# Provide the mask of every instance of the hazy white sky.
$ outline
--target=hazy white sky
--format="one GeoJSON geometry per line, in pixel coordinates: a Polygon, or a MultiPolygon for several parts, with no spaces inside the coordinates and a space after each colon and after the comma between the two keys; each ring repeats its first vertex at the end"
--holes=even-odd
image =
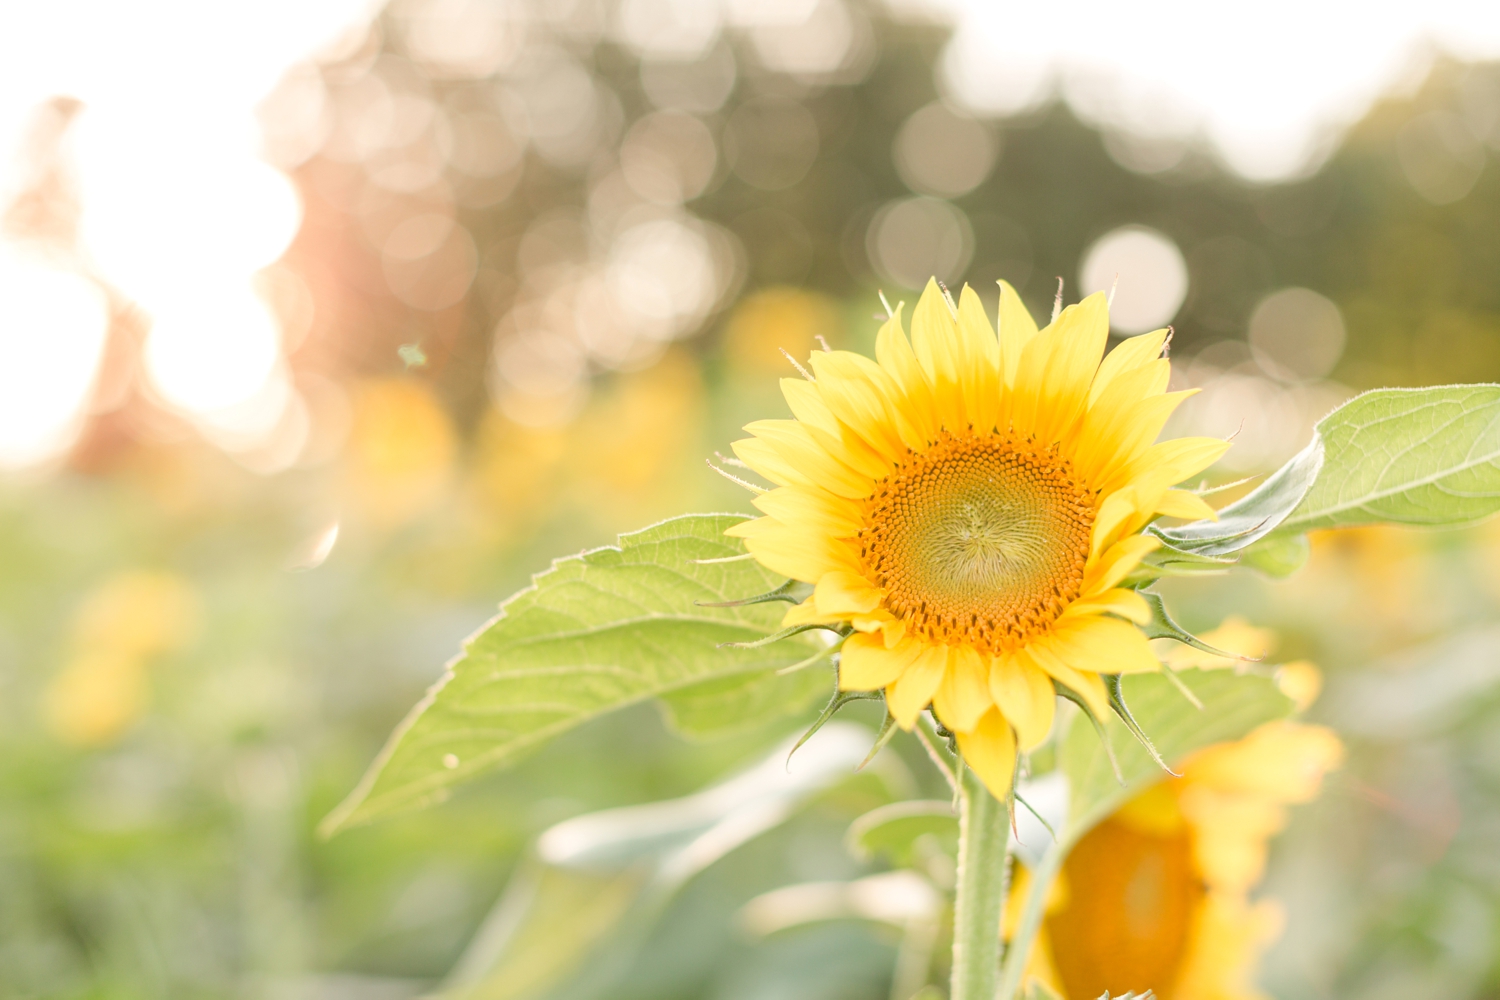
{"type": "Polygon", "coordinates": [[[1269,180],[1293,174],[1311,162],[1337,128],[1357,118],[1381,92],[1419,79],[1433,52],[1445,50],[1469,59],[1500,58],[1500,2],[1493,0],[1409,0],[1403,3],[1264,0],[1251,4],[1173,0],[1121,3],[1110,0],[1057,0],[1021,3],[986,0],[917,0],[952,15],[960,27],[946,70],[956,93],[979,108],[1015,112],[1060,90],[1084,117],[1102,124],[1164,137],[1204,134],[1230,166],[1252,178],[1269,180]]]}

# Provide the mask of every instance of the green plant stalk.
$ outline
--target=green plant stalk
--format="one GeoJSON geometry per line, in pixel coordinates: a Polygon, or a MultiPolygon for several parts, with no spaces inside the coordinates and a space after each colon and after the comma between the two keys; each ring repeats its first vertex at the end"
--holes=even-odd
{"type": "Polygon", "coordinates": [[[1032,943],[1043,919],[1046,899],[1071,845],[1070,841],[1055,843],[1044,855],[1037,869],[1033,872],[1027,897],[1023,903],[1020,919],[1006,955],[997,997],[1001,1000],[1011,1000],[1018,994],[1032,943]]]}
{"type": "Polygon", "coordinates": [[[1007,855],[1008,814],[1006,804],[992,796],[971,769],[960,767],[960,831],[954,917],[954,940],[950,1000],[995,1000],[999,977],[1001,950],[1000,931],[1008,880],[1007,855]]]}

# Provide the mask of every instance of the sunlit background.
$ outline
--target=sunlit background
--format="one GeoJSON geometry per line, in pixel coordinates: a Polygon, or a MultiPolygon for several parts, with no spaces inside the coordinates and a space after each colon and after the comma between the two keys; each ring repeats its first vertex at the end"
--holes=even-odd
{"type": "MultiPolygon", "coordinates": [[[[0,29],[0,996],[398,998],[421,996],[449,973],[532,838],[556,821],[598,808],[685,793],[756,758],[795,725],[702,746],[684,742],[647,709],[606,721],[435,810],[318,842],[311,833],[465,636],[550,559],[682,510],[748,510],[745,494],[706,467],[748,419],[783,413],[775,381],[817,344],[868,349],[884,294],[909,301],[928,275],[974,286],[993,310],[1002,277],[1042,316],[1055,299],[1111,289],[1117,335],[1171,326],[1175,382],[1199,388],[1168,432],[1236,435],[1216,479],[1267,472],[1304,445],[1317,418],[1361,388],[1500,379],[1500,6],[1476,3],[1218,5],[836,0],[279,0],[254,4],[155,2],[11,4],[0,29]]],[[[1500,997],[1500,531],[1362,532],[1316,540],[1311,565],[1288,584],[1238,577],[1174,589],[1186,623],[1206,628],[1226,595],[1330,675],[1318,716],[1350,741],[1351,761],[1277,847],[1269,886],[1290,916],[1262,980],[1282,1000],[1500,997]]],[[[886,997],[893,946],[876,926],[852,920],[759,938],[732,918],[751,897],[784,883],[860,872],[838,841],[860,798],[827,797],[741,862],[726,858],[683,897],[616,998],[886,997]]]]}

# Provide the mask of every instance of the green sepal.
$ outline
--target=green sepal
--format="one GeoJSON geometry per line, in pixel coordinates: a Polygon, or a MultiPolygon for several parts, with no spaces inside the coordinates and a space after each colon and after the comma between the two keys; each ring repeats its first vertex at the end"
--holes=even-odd
{"type": "Polygon", "coordinates": [[[1143,558],[1140,564],[1127,575],[1119,586],[1139,588],[1165,576],[1193,576],[1216,575],[1226,572],[1238,562],[1232,557],[1209,555],[1179,548],[1165,541],[1154,525],[1146,530],[1159,540],[1159,546],[1143,558]]]}
{"type": "Polygon", "coordinates": [[[1219,649],[1206,643],[1183,628],[1171,618],[1165,607],[1164,600],[1160,594],[1148,591],[1139,591],[1139,595],[1145,600],[1152,613],[1152,622],[1138,626],[1148,639],[1169,638],[1211,655],[1234,659],[1244,659],[1236,654],[1219,649]]]}
{"type": "Polygon", "coordinates": [[[898,730],[893,716],[888,711],[876,738],[868,754],[855,770],[863,770],[890,741],[898,730]]]}
{"type": "Polygon", "coordinates": [[[1109,762],[1116,778],[1121,785],[1125,784],[1124,775],[1109,739],[1102,720],[1098,718],[1082,695],[1064,683],[1052,678],[1053,685],[1058,695],[1074,703],[1090,721],[1094,728],[1097,736],[1105,751],[1109,762]]]}
{"type": "MultiPolygon", "coordinates": [[[[1014,802],[1018,802],[1027,809],[1035,819],[1039,821],[1056,843],[1060,840],[1059,835],[1048,820],[1022,796],[1013,784],[1011,797],[1014,802]]],[[[1011,814],[1014,816],[1014,809],[1011,814]]]]}
{"type": "Polygon", "coordinates": [[[854,702],[876,700],[883,698],[883,693],[878,691],[866,692],[835,690],[834,695],[806,732],[801,736],[788,753],[788,759],[844,707],[854,702]]]}
{"type": "Polygon", "coordinates": [[[757,640],[719,643],[718,648],[744,649],[755,649],[812,630],[821,629],[834,632],[839,635],[846,637],[849,633],[837,626],[818,624],[804,624],[784,628],[772,634],[757,640]]]}
{"type": "Polygon", "coordinates": [[[1148,753],[1156,764],[1170,776],[1181,777],[1179,773],[1172,770],[1131,713],[1124,699],[1120,674],[1101,674],[1110,700],[1110,707],[1125,725],[1127,729],[1148,753]]]}
{"type": "Polygon", "coordinates": [[[716,602],[693,601],[694,606],[712,608],[732,608],[779,601],[796,604],[802,602],[811,591],[811,587],[796,580],[789,579],[780,586],[770,591],[750,597],[726,601],[716,602]],[[802,588],[806,588],[806,593],[802,592],[802,588]]]}

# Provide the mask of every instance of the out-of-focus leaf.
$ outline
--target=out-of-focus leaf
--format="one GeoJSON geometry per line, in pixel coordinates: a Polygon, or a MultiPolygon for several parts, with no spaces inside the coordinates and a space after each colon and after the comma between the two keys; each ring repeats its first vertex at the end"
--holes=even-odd
{"type": "Polygon", "coordinates": [[[1150,529],[1173,549],[1205,556],[1226,556],[1246,548],[1278,527],[1304,499],[1325,467],[1325,449],[1321,428],[1340,411],[1320,423],[1311,443],[1247,495],[1219,510],[1217,520],[1200,520],[1175,527],[1150,529]]]}
{"type": "Polygon", "coordinates": [[[1273,578],[1283,578],[1289,576],[1305,564],[1310,554],[1310,545],[1305,535],[1296,534],[1284,535],[1274,533],[1247,547],[1241,554],[1240,563],[1258,570],[1273,578]]]}
{"type": "Polygon", "coordinates": [[[1326,699],[1328,721],[1341,732],[1377,741],[1410,741],[1450,730],[1466,716],[1493,710],[1495,692],[1500,691],[1500,626],[1490,625],[1463,632],[1394,653],[1360,669],[1333,678],[1326,699]]]}
{"type": "Polygon", "coordinates": [[[1030,985],[1025,995],[1024,1000],[1062,1000],[1057,994],[1040,982],[1034,981],[1030,985]]]}
{"type": "Polygon", "coordinates": [[[850,826],[845,843],[855,856],[863,860],[881,857],[895,867],[912,867],[923,859],[917,858],[917,842],[926,836],[932,838],[930,842],[950,855],[956,855],[958,836],[958,821],[950,801],[928,800],[910,800],[882,806],[860,817],[850,826]]]}
{"type": "Polygon", "coordinates": [[[817,698],[825,697],[835,684],[830,670],[816,664],[811,667],[782,675],[772,672],[757,672],[716,679],[666,693],[661,698],[668,724],[686,739],[709,741],[756,730],[775,721],[802,714],[817,698]]]}
{"type": "Polygon", "coordinates": [[[739,846],[785,821],[802,802],[849,776],[866,751],[871,732],[860,725],[833,723],[787,763],[790,740],[745,773],[686,798],[589,814],[554,825],[539,838],[533,855],[513,878],[446,983],[443,996],[459,1000],[576,1000],[605,994],[669,902],[688,880],[739,846]]]}
{"type": "Polygon", "coordinates": [[[776,631],[785,609],[779,603],[705,608],[702,603],[730,601],[767,592],[783,582],[750,559],[710,562],[743,554],[743,544],[722,534],[742,517],[735,515],[692,515],[669,520],[621,538],[618,545],[559,560],[527,589],[505,602],[499,615],[466,642],[463,653],[395,731],[354,792],[322,824],[324,834],[389,813],[441,801],[456,784],[499,767],[541,743],[603,713],[712,680],[763,674],[801,661],[818,649],[818,640],[802,635],[755,649],[720,648],[722,643],[753,640],[776,631]]]}
{"type": "MultiPolygon", "coordinates": [[[[1202,711],[1189,704],[1164,676],[1149,674],[1131,675],[1123,678],[1123,695],[1137,721],[1165,760],[1174,767],[1193,751],[1213,743],[1239,738],[1262,723],[1287,716],[1294,706],[1270,678],[1226,670],[1192,670],[1179,671],[1178,677],[1203,703],[1202,711]]],[[[1076,719],[1060,746],[1060,768],[1068,778],[1070,790],[1069,816],[1064,841],[1072,842],[1146,786],[1162,778],[1163,773],[1150,755],[1118,720],[1111,718],[1104,727],[1125,780],[1123,787],[1115,778],[1107,753],[1093,727],[1076,719]]]]}
{"type": "Polygon", "coordinates": [[[1470,523],[1500,510],[1500,384],[1475,384],[1416,389],[1383,389],[1366,392],[1338,408],[1317,425],[1316,436],[1322,440],[1325,454],[1322,472],[1297,508],[1277,527],[1280,534],[1377,522],[1432,526],[1470,523]]]}

